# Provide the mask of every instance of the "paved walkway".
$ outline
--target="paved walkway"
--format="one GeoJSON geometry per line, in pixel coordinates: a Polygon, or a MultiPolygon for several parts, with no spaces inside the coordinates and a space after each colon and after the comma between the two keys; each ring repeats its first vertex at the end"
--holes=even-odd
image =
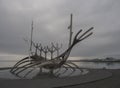
{"type": "Polygon", "coordinates": [[[106,70],[112,73],[112,76],[108,78],[102,80],[91,82],[86,83],[82,84],[75,85],[71,86],[59,87],[60,88],[120,88],[120,69],[108,69],[110,70],[106,70]]]}
{"type": "Polygon", "coordinates": [[[68,87],[81,84],[90,83],[88,82],[93,82],[104,79],[108,78],[112,76],[112,73],[105,70],[90,70],[90,72],[88,74],[74,77],[64,78],[55,78],[49,79],[51,78],[41,79],[36,79],[30,80],[24,79],[18,80],[20,79],[14,80],[8,80],[0,79],[0,88],[59,88],[66,87],[70,88],[68,87]]]}

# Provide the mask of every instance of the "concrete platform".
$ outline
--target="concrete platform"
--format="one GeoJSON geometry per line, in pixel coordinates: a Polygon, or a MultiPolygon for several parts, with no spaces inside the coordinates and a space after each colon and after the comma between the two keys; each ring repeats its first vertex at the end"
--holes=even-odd
{"type": "Polygon", "coordinates": [[[16,79],[12,80],[8,79],[7,80],[3,79],[0,79],[0,88],[58,88],[71,86],[76,85],[83,84],[96,81],[108,78],[112,76],[112,73],[107,71],[108,70],[90,70],[90,72],[88,74],[84,75],[77,76],[65,78],[48,78],[42,79],[44,78],[40,79],[34,79],[30,80],[26,79],[18,79],[14,80],[16,79]]]}

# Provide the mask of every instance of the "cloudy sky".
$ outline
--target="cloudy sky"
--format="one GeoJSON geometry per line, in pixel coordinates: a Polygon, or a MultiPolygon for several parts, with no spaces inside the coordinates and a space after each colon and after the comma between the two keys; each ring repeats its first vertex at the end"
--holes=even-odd
{"type": "Polygon", "coordinates": [[[23,55],[28,53],[28,46],[24,39],[29,39],[30,37],[31,23],[33,19],[34,23],[34,31],[33,38],[35,42],[37,42],[41,43],[45,46],[50,44],[50,42],[54,42],[54,43],[58,42],[63,44],[64,49],[67,48],[69,36],[69,30],[67,29],[69,25],[70,18],[70,14],[73,13],[73,30],[74,34],[80,29],[86,30],[90,28],[90,27],[94,27],[94,31],[93,29],[94,34],[87,39],[76,45],[73,50],[71,54],[71,56],[77,56],[86,57],[97,56],[112,55],[116,55],[120,54],[120,46],[119,48],[120,42],[120,0],[0,0],[0,55],[23,55]]]}

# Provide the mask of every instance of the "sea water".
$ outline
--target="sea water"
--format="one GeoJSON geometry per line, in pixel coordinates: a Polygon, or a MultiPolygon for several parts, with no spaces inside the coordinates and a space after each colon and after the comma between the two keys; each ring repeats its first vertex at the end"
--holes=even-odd
{"type": "MultiPolygon", "coordinates": [[[[80,67],[83,68],[97,68],[98,70],[98,68],[102,69],[100,68],[113,69],[120,69],[120,62],[79,62],[81,61],[77,62],[73,62],[76,64],[80,67]]],[[[22,59],[23,58],[27,56],[16,55],[18,56],[0,56],[0,68],[9,67],[13,67],[15,63],[22,59]]],[[[74,57],[75,58],[72,57],[70,57],[71,61],[72,59],[73,58],[74,60],[77,59],[78,60],[79,59],[77,56],[77,58],[74,57]]]]}
{"type": "MultiPolygon", "coordinates": [[[[89,68],[100,69],[104,68],[109,69],[120,69],[120,62],[72,62],[76,64],[81,68],[89,68]]],[[[9,67],[15,66],[13,65],[18,61],[14,61],[10,60],[12,61],[0,61],[0,68],[9,67]]]]}
{"type": "MultiPolygon", "coordinates": [[[[120,69],[120,63],[118,62],[73,62],[76,64],[81,68],[85,68],[100,69],[120,69]]],[[[16,62],[20,60],[12,59],[4,58],[0,58],[0,68],[11,67],[13,67],[16,62]]],[[[9,70],[0,70],[0,78],[13,79],[18,79],[18,77],[16,77],[8,71],[11,69],[7,69],[9,70]]],[[[31,76],[31,78],[35,75],[36,75],[37,72],[38,74],[39,69],[37,69],[32,73],[33,74],[28,77],[30,78],[31,76]]],[[[62,77],[66,76],[71,73],[71,69],[69,69],[65,74],[60,77],[64,76],[62,77]]],[[[78,70],[75,71],[77,72],[73,72],[75,73],[70,76],[72,76],[79,75],[80,71],[78,70]]],[[[60,73],[64,72],[64,68],[62,68],[60,72],[62,72],[60,73]]],[[[86,70],[85,72],[87,72],[86,70]]]]}

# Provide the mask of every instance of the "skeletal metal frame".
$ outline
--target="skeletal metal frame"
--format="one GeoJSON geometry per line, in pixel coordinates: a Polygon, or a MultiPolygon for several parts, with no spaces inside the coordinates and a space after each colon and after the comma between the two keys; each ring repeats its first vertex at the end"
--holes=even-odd
{"type": "Polygon", "coordinates": [[[94,28],[92,27],[90,28],[85,32],[80,35],[80,34],[82,31],[82,29],[77,32],[73,39],[72,38],[72,33],[73,35],[72,28],[72,13],[71,15],[70,26],[68,28],[70,31],[70,37],[69,42],[68,49],[66,49],[63,53],[59,55],[59,51],[62,47],[62,44],[60,47],[57,43],[56,46],[52,43],[51,42],[51,47],[45,46],[44,47],[40,44],[38,43],[34,43],[32,39],[33,33],[33,22],[32,20],[31,29],[31,36],[30,45],[29,56],[24,58],[16,63],[10,71],[13,74],[21,78],[25,78],[26,77],[33,72],[36,68],[40,68],[39,74],[40,73],[42,73],[42,69],[46,69],[50,70],[50,74],[53,74],[57,76],[58,77],[62,74],[66,73],[69,67],[72,70],[70,74],[68,76],[72,75],[76,70],[77,69],[79,69],[82,73],[82,69],[80,69],[77,65],[72,62],[68,61],[67,60],[73,47],[78,43],[89,37],[89,36],[93,34],[94,33],[90,31],[94,28]],[[35,50],[34,54],[30,54],[32,53],[32,46],[34,46],[35,50]],[[48,59],[47,56],[48,53],[52,54],[51,55],[51,59],[48,59]],[[21,76],[20,74],[25,72],[25,71],[29,69],[30,68],[32,69],[28,71],[23,75],[21,76]],[[59,73],[61,69],[62,68],[66,69],[60,74],[59,73]],[[53,57],[53,53],[56,52],[57,52],[57,56],[55,57],[53,57]],[[57,71],[56,72],[52,72],[55,70],[57,69],[57,71]],[[40,53],[38,56],[38,49],[40,53]],[[44,56],[43,54],[44,52],[44,56]]]}
{"type": "MultiPolygon", "coordinates": [[[[67,60],[73,47],[78,43],[89,37],[89,36],[93,34],[94,33],[90,31],[94,28],[92,27],[90,28],[85,32],[80,35],[80,34],[82,31],[82,29],[78,31],[74,37],[72,42],[68,49],[58,56],[54,58],[50,59],[49,60],[46,56],[46,54],[48,51],[46,46],[42,51],[45,53],[45,57],[44,58],[41,54],[40,56],[35,54],[36,55],[33,55],[29,57],[24,58],[16,63],[13,67],[10,72],[14,74],[19,77],[24,77],[28,76],[31,72],[35,70],[36,67],[42,68],[50,70],[50,73],[51,71],[53,75],[53,71],[56,69],[59,69],[63,67],[63,68],[67,69],[65,71],[69,70],[68,69],[67,67],[69,67],[73,70],[71,74],[76,70],[76,69],[71,66],[72,65],[77,68],[80,69],[77,65],[71,62],[67,62],[67,60]],[[30,68],[34,68],[31,71],[27,72],[24,76],[20,76],[20,74],[24,72],[26,70],[30,68]]],[[[59,71],[54,74],[56,74],[60,71],[58,70],[59,71]]]]}

